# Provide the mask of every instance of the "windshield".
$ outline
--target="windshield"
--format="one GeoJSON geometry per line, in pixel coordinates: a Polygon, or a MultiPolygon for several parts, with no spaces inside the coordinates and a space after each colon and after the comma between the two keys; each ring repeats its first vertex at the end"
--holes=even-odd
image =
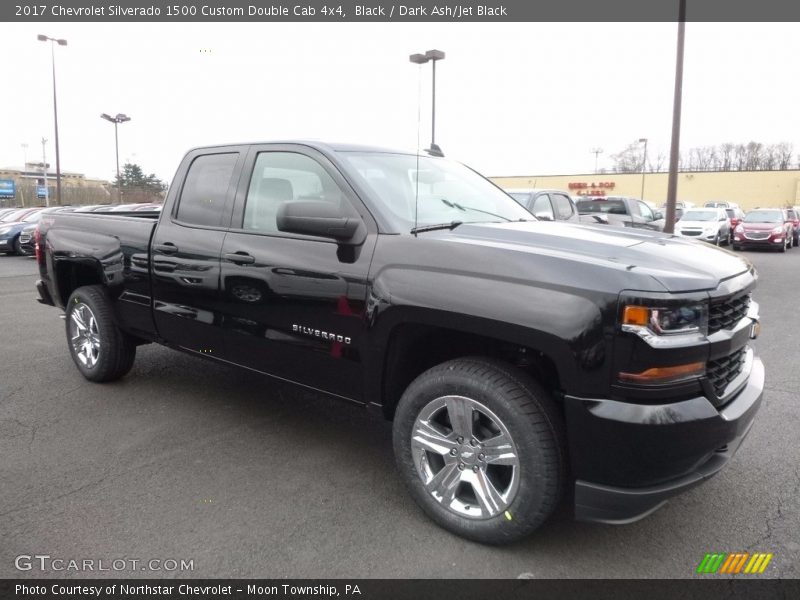
{"type": "Polygon", "coordinates": [[[403,227],[412,228],[415,222],[415,197],[417,197],[417,224],[421,226],[453,222],[500,222],[536,219],[504,192],[475,172],[461,164],[440,158],[402,154],[354,152],[342,152],[341,156],[348,162],[360,179],[361,183],[374,192],[374,197],[403,227]]]}
{"type": "Polygon", "coordinates": [[[627,213],[624,201],[620,200],[604,199],[588,199],[586,200],[578,200],[576,204],[580,214],[584,214],[596,212],[625,215],[627,213]]]}
{"type": "Polygon", "coordinates": [[[39,210],[41,211],[36,211],[26,216],[21,221],[31,223],[38,222],[41,218],[47,211],[43,211],[39,210]]]}
{"type": "Polygon", "coordinates": [[[686,210],[683,215],[682,218],[683,221],[716,221],[718,217],[718,213],[715,211],[690,210],[686,210]]]}
{"type": "Polygon", "coordinates": [[[0,222],[12,223],[18,221],[32,209],[28,208],[26,209],[22,209],[14,211],[6,215],[0,219],[0,222]]]}
{"type": "Polygon", "coordinates": [[[781,212],[777,210],[754,210],[746,214],[743,222],[752,223],[778,223],[783,221],[783,216],[781,212]]]}

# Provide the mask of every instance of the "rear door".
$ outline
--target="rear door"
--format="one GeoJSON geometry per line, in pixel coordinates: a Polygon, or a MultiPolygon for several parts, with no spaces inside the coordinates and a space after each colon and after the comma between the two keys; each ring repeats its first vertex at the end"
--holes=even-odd
{"type": "Polygon", "coordinates": [[[187,156],[175,178],[181,185],[172,188],[166,203],[171,212],[163,214],[156,229],[151,246],[151,272],[154,320],[159,336],[169,343],[195,352],[222,358],[221,299],[219,286],[220,254],[227,227],[230,222],[233,198],[247,147],[221,147],[213,149],[200,149],[187,156]]]}
{"type": "Polygon", "coordinates": [[[221,290],[224,300],[223,324],[225,333],[226,354],[234,362],[283,379],[303,383],[313,382],[315,388],[347,398],[360,400],[368,271],[377,237],[377,227],[368,212],[334,165],[320,152],[303,145],[258,145],[251,149],[238,191],[231,227],[222,247],[221,290]],[[330,239],[277,231],[276,216],[280,204],[295,201],[331,202],[344,213],[362,218],[369,232],[360,246],[341,245],[330,239]]]}

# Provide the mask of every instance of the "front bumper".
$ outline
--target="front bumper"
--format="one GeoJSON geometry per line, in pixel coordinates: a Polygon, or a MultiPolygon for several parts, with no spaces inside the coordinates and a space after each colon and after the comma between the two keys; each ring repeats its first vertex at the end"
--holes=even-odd
{"type": "Polygon", "coordinates": [[[754,357],[746,385],[723,409],[716,409],[704,395],[665,405],[639,405],[615,401],[565,397],[565,408],[570,435],[582,437],[579,446],[585,454],[587,448],[592,448],[592,458],[579,457],[580,471],[576,473],[575,492],[575,518],[583,521],[620,524],[635,521],[658,509],[669,498],[701,483],[722,469],[737,450],[750,428],[762,400],[764,384],[764,367],[759,359],[754,357]],[[615,481],[594,483],[592,465],[599,465],[608,474],[608,465],[612,465],[615,481]]]}
{"type": "Polygon", "coordinates": [[[778,236],[773,236],[763,239],[751,239],[737,233],[734,237],[734,245],[742,247],[758,247],[765,248],[769,247],[774,248],[780,248],[785,242],[785,236],[782,235],[778,236]]]}

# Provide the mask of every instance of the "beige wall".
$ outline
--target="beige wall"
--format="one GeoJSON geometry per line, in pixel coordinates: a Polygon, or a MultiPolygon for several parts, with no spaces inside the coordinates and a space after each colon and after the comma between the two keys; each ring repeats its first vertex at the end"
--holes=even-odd
{"type": "MultiPolygon", "coordinates": [[[[711,200],[723,200],[738,203],[745,211],[756,207],[800,205],[800,170],[782,171],[716,172],[678,173],[678,201],[689,201],[699,205],[711,200]]],[[[575,196],[582,192],[592,193],[591,184],[613,183],[613,187],[593,189],[604,189],[607,195],[618,195],[640,197],[642,188],[642,174],[605,173],[595,174],[500,177],[489,178],[502,188],[527,187],[564,189],[575,196]],[[589,187],[569,189],[570,184],[585,183],[589,187]]],[[[668,173],[646,173],[645,178],[644,198],[659,206],[666,201],[668,173]]]]}

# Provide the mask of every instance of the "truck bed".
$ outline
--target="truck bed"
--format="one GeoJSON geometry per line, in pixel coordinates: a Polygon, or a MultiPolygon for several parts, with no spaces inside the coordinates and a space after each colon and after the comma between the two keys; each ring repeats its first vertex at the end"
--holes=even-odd
{"type": "Polygon", "coordinates": [[[151,292],[149,272],[149,245],[159,217],[158,211],[130,213],[54,213],[41,220],[39,246],[47,249],[39,265],[42,284],[54,305],[64,308],[68,298],[67,291],[71,278],[89,275],[98,282],[107,285],[110,293],[118,298],[117,318],[127,330],[149,339],[156,335],[151,313],[151,292]]]}

